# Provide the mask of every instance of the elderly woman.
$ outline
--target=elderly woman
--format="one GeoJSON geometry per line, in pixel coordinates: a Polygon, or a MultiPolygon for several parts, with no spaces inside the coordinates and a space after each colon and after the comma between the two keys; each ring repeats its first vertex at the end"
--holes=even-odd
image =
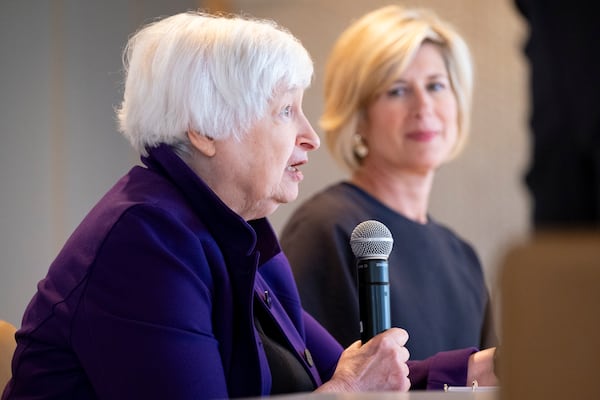
{"type": "MultiPolygon", "coordinates": [[[[301,102],[314,70],[308,53],[291,34],[271,22],[232,17],[217,17],[196,13],[183,13],[149,24],[132,37],[126,50],[126,80],[124,100],[118,112],[121,130],[141,154],[144,166],[136,166],[120,180],[89,213],[62,249],[27,309],[17,337],[18,345],[13,362],[13,376],[2,399],[49,398],[106,399],[191,399],[241,397],[316,390],[321,391],[408,390],[407,332],[393,328],[363,345],[356,343],[345,350],[301,308],[291,271],[266,217],[280,205],[296,198],[308,152],[317,149],[320,141],[303,114],[301,102]]],[[[469,354],[442,354],[437,362],[410,362],[425,382],[443,377],[451,384],[464,384],[468,368],[469,377],[490,364],[483,353],[481,362],[469,354]]]]}
{"type": "Polygon", "coordinates": [[[495,343],[488,293],[479,259],[472,246],[429,214],[428,205],[436,170],[457,155],[464,146],[468,134],[472,85],[472,66],[467,45],[456,31],[430,11],[392,5],[372,11],[356,21],[343,32],[334,46],[327,65],[325,80],[325,109],[321,120],[330,152],[350,173],[350,179],[330,186],[300,206],[282,231],[281,244],[291,263],[304,307],[345,346],[359,338],[359,314],[355,259],[349,243],[352,231],[361,221],[373,219],[380,221],[390,229],[395,242],[389,258],[391,325],[403,327],[412,335],[407,345],[412,357],[421,359],[446,350],[469,347],[487,347],[495,343]]]}

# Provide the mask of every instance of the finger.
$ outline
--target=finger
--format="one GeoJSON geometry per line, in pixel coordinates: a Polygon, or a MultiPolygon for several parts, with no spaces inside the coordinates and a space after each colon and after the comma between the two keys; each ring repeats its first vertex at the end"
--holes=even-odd
{"type": "Polygon", "coordinates": [[[399,354],[400,360],[405,363],[410,359],[410,353],[408,349],[405,347],[403,346],[398,350],[399,354]]]}
{"type": "Polygon", "coordinates": [[[354,342],[346,349],[357,349],[363,346],[361,340],[358,340],[354,342]]]}
{"type": "Polygon", "coordinates": [[[409,391],[411,384],[410,379],[407,377],[403,377],[400,386],[400,391],[409,391]]]}
{"type": "Polygon", "coordinates": [[[410,371],[408,365],[405,363],[404,362],[400,368],[402,373],[402,375],[404,378],[408,378],[410,373],[410,371]]]}
{"type": "Polygon", "coordinates": [[[403,329],[399,328],[391,328],[381,333],[375,337],[382,341],[386,343],[393,343],[394,346],[399,346],[401,347],[405,345],[409,337],[408,332],[403,329]]]}

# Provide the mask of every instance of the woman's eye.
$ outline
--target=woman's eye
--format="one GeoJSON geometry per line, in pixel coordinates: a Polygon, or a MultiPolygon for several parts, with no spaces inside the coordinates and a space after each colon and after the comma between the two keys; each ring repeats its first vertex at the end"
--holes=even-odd
{"type": "Polygon", "coordinates": [[[428,85],[428,89],[431,91],[437,92],[445,89],[446,87],[446,85],[444,83],[440,82],[433,82],[428,85]]]}
{"type": "Polygon", "coordinates": [[[284,108],[281,113],[282,116],[286,117],[290,117],[292,114],[292,107],[293,106],[289,105],[285,107],[284,108]]]}
{"type": "Polygon", "coordinates": [[[405,96],[408,90],[406,87],[397,87],[392,89],[387,92],[388,96],[395,97],[400,97],[405,96]]]}

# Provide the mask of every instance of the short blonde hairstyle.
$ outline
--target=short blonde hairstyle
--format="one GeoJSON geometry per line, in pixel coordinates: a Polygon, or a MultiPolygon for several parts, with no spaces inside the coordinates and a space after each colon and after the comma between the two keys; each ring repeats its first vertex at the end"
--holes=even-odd
{"type": "Polygon", "coordinates": [[[217,16],[196,12],[185,12],[146,25],[130,39],[124,51],[125,82],[124,97],[117,114],[120,130],[138,152],[145,154],[145,148],[162,143],[185,148],[189,143],[185,134],[190,128],[218,140],[232,136],[241,138],[252,125],[266,113],[268,104],[277,89],[305,88],[310,84],[313,73],[312,59],[300,42],[288,31],[271,20],[261,20],[238,16],[217,16]]]}
{"type": "Polygon", "coordinates": [[[458,140],[448,159],[454,158],[462,149],[468,136],[473,84],[473,68],[469,49],[462,37],[450,26],[429,10],[404,8],[395,4],[372,11],[351,24],[338,38],[327,62],[324,81],[325,97],[325,109],[319,124],[325,133],[326,143],[333,157],[343,166],[353,172],[359,167],[360,163],[353,150],[354,139],[360,119],[366,110],[398,77],[407,67],[424,41],[437,44],[441,50],[448,73],[453,92],[457,100],[458,140]]]}

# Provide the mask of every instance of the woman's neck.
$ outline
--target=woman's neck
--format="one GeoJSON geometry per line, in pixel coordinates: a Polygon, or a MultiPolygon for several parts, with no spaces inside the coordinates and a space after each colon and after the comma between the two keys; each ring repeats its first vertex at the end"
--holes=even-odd
{"type": "Polygon", "coordinates": [[[416,222],[424,224],[427,223],[427,216],[428,206],[434,175],[433,171],[424,174],[408,173],[399,173],[395,171],[392,173],[381,171],[370,171],[359,168],[352,176],[350,182],[362,189],[377,199],[391,209],[416,222]]]}

